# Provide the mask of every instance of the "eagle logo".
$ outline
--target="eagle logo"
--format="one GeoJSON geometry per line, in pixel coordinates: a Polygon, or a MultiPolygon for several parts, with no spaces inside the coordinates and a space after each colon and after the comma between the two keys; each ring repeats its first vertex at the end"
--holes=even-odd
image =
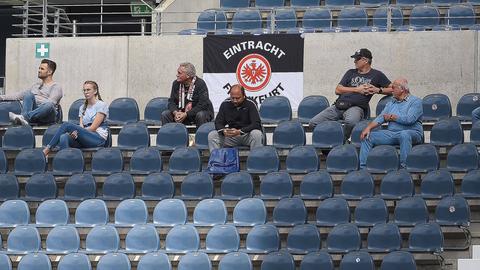
{"type": "Polygon", "coordinates": [[[270,64],[266,58],[259,54],[249,54],[242,59],[239,63],[237,67],[236,72],[237,79],[240,84],[245,87],[246,90],[254,92],[261,90],[267,86],[271,76],[271,68],[270,64]]]}

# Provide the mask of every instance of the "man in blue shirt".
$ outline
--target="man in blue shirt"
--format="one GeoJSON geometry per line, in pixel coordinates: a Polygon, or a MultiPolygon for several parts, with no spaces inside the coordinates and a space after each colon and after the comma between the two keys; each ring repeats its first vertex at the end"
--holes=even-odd
{"type": "Polygon", "coordinates": [[[360,136],[362,142],[360,152],[360,167],[365,168],[368,154],[372,147],[379,145],[400,145],[400,164],[403,169],[406,165],[406,159],[411,149],[413,144],[421,143],[423,139],[423,129],[421,120],[423,112],[422,103],[421,99],[410,94],[407,80],[403,78],[395,80],[392,84],[393,92],[393,97],[391,101],[387,103],[384,109],[379,116],[366,127],[362,132],[360,136]],[[371,131],[375,128],[383,123],[387,123],[389,127],[385,130],[371,131]]]}

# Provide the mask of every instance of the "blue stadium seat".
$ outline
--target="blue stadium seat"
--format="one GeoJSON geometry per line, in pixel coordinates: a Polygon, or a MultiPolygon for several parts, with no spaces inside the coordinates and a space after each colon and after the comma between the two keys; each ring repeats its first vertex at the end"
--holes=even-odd
{"type": "Polygon", "coordinates": [[[84,99],[77,99],[70,105],[68,113],[68,122],[75,124],[79,124],[79,110],[82,104],[83,105],[85,101],[84,99]]]}
{"type": "Polygon", "coordinates": [[[103,195],[102,200],[122,200],[127,199],[134,198],[135,194],[135,184],[133,178],[130,174],[126,173],[116,173],[107,177],[104,182],[103,187],[103,195]]]}
{"type": "Polygon", "coordinates": [[[206,150],[209,149],[208,144],[208,135],[211,131],[215,130],[215,123],[213,122],[207,122],[198,127],[196,132],[195,135],[195,145],[198,149],[202,150],[206,150]]]}
{"type": "Polygon", "coordinates": [[[91,162],[92,172],[95,175],[110,175],[116,173],[122,172],[123,168],[123,159],[121,151],[119,149],[109,148],[101,148],[93,154],[91,162]]]}
{"type": "Polygon", "coordinates": [[[348,199],[353,200],[360,200],[368,197],[372,197],[374,193],[374,184],[372,175],[368,171],[364,170],[357,171],[352,171],[347,174],[344,178],[341,184],[340,191],[341,192],[338,196],[348,199]]]}
{"type": "Polygon", "coordinates": [[[0,190],[0,201],[2,201],[16,199],[19,197],[20,189],[17,179],[18,178],[14,175],[8,174],[0,174],[0,186],[2,187],[0,190]]]}
{"type": "Polygon", "coordinates": [[[15,175],[27,176],[45,172],[47,168],[46,160],[45,156],[42,151],[42,149],[25,149],[18,153],[15,159],[14,164],[15,175]]]}
{"type": "Polygon", "coordinates": [[[200,248],[200,239],[196,228],[192,225],[176,225],[169,231],[166,237],[165,244],[165,248],[168,253],[184,253],[196,251],[200,248]]]}
{"type": "Polygon", "coordinates": [[[461,195],[465,198],[480,198],[480,170],[474,170],[470,171],[463,177],[461,185],[461,195]]]}
{"type": "Polygon", "coordinates": [[[267,98],[261,105],[259,111],[262,123],[279,123],[283,121],[288,121],[292,119],[292,110],[289,99],[283,96],[273,96],[267,98]]]}
{"type": "Polygon", "coordinates": [[[13,227],[21,225],[28,225],[30,218],[30,213],[29,208],[26,202],[22,200],[7,200],[0,205],[0,228],[7,227],[13,227]]]}
{"type": "MultiPolygon", "coordinates": [[[[298,119],[301,123],[306,124],[315,116],[322,111],[328,107],[329,107],[329,103],[326,97],[321,95],[311,95],[303,98],[298,107],[298,119]]],[[[307,9],[305,14],[311,10],[307,9]]],[[[315,1],[319,2],[318,0],[315,1]]]]}
{"type": "Polygon", "coordinates": [[[322,200],[327,198],[332,197],[333,191],[333,186],[332,179],[329,173],[324,170],[319,170],[321,171],[311,172],[304,176],[302,181],[300,185],[300,193],[299,197],[305,200],[309,200],[311,199],[318,200],[322,200]]]}
{"type": "Polygon", "coordinates": [[[235,252],[239,250],[240,244],[240,237],[238,232],[235,226],[229,224],[227,225],[217,225],[211,228],[206,237],[205,243],[206,247],[206,253],[226,253],[235,252]]]}
{"type": "Polygon", "coordinates": [[[81,202],[77,207],[75,213],[75,225],[78,227],[92,227],[98,225],[106,225],[109,219],[109,215],[108,210],[106,204],[103,200],[97,199],[88,199],[81,202]]]}
{"type": "Polygon", "coordinates": [[[435,211],[435,222],[442,226],[457,226],[468,227],[470,224],[470,208],[468,203],[466,199],[460,196],[447,196],[442,199],[436,206],[435,211]]]}
{"type": "Polygon", "coordinates": [[[185,177],[181,184],[181,194],[180,198],[184,199],[197,200],[212,198],[214,194],[214,189],[212,177],[208,174],[203,172],[196,172],[190,174],[185,177]]]}
{"type": "Polygon", "coordinates": [[[212,267],[211,262],[207,254],[206,254],[202,252],[193,252],[185,255],[180,258],[177,269],[180,270],[212,270],[212,267]]]}
{"type": "Polygon", "coordinates": [[[197,20],[197,29],[208,31],[214,31],[218,29],[226,29],[227,25],[227,19],[225,13],[221,10],[215,10],[211,9],[213,10],[206,10],[200,13],[197,20]]]}
{"type": "Polygon", "coordinates": [[[207,31],[206,30],[198,29],[185,29],[178,32],[178,35],[207,35],[207,31]]]}
{"type": "Polygon", "coordinates": [[[57,268],[57,270],[92,270],[92,267],[89,259],[87,255],[82,253],[71,253],[67,255],[62,257],[62,258],[59,262],[57,268]]]}
{"type": "Polygon", "coordinates": [[[159,126],[162,124],[161,121],[161,115],[163,111],[168,109],[168,98],[166,97],[157,97],[152,99],[146,104],[144,112],[144,122],[148,125],[154,125],[159,126]]]}
{"type": "Polygon", "coordinates": [[[187,174],[201,171],[201,165],[200,154],[197,148],[178,147],[174,151],[170,157],[169,162],[169,168],[168,172],[171,174],[187,174]]]}
{"type": "Polygon", "coordinates": [[[290,3],[291,6],[298,7],[308,7],[319,6],[320,4],[320,0],[291,0],[290,3]]]}
{"type": "Polygon", "coordinates": [[[355,1],[353,0],[326,0],[325,3],[326,6],[351,6],[355,5],[355,1]]]}
{"type": "Polygon", "coordinates": [[[289,149],[293,148],[297,146],[301,146],[305,145],[306,138],[304,130],[302,124],[298,121],[294,120],[292,121],[284,121],[279,123],[275,129],[273,135],[273,143],[274,147],[284,149],[289,149]]]}
{"type": "Polygon", "coordinates": [[[139,199],[128,199],[119,203],[115,210],[115,226],[122,227],[126,227],[133,226],[137,224],[146,224],[148,219],[148,210],[146,205],[144,201],[139,199]]]}
{"type": "Polygon", "coordinates": [[[346,254],[341,260],[339,269],[342,270],[375,270],[375,267],[374,262],[371,255],[367,252],[363,251],[354,251],[346,254]]]}
{"type": "Polygon", "coordinates": [[[246,253],[240,252],[231,252],[227,254],[220,260],[220,261],[218,265],[218,270],[253,270],[253,266],[251,261],[249,257],[246,253]]]}
{"type": "Polygon", "coordinates": [[[8,162],[5,153],[1,148],[0,150],[0,172],[1,174],[5,174],[8,170],[8,162]]]}
{"type": "Polygon", "coordinates": [[[367,26],[367,15],[366,10],[362,7],[344,7],[340,12],[337,19],[338,25],[339,27],[347,29],[353,29],[362,27],[367,26]]]}
{"type": "Polygon", "coordinates": [[[236,172],[226,175],[221,184],[221,195],[215,197],[224,200],[240,200],[246,198],[252,197],[254,193],[254,189],[252,177],[249,173],[243,171],[239,172],[236,172]]]}
{"type": "Polygon", "coordinates": [[[163,199],[156,205],[153,214],[153,224],[156,226],[165,226],[172,227],[176,225],[182,225],[186,223],[188,214],[185,204],[182,200],[176,199],[163,199]]]}
{"type": "Polygon", "coordinates": [[[445,196],[453,195],[455,188],[453,178],[450,172],[445,169],[439,169],[441,170],[431,171],[422,179],[419,196],[428,199],[439,199],[445,196]]]}
{"type": "Polygon", "coordinates": [[[373,148],[369,153],[367,158],[367,162],[366,164],[367,170],[373,173],[386,173],[390,171],[398,170],[400,162],[399,157],[397,150],[394,146],[390,145],[378,145],[373,148]]]}
{"type": "Polygon", "coordinates": [[[213,226],[227,223],[227,210],[225,204],[222,200],[218,199],[204,199],[199,202],[196,206],[193,213],[193,222],[195,226],[213,226]]]}
{"type": "Polygon", "coordinates": [[[301,262],[300,266],[300,270],[315,270],[319,269],[326,270],[334,270],[334,266],[332,258],[327,252],[323,251],[319,251],[317,252],[312,252],[304,256],[302,261],[301,262]]]}
{"type": "Polygon", "coordinates": [[[473,5],[479,5],[480,3],[480,1],[476,0],[468,0],[467,2],[473,5]]]}
{"type": "Polygon", "coordinates": [[[362,120],[353,127],[351,134],[351,144],[358,148],[360,148],[361,144],[360,136],[361,132],[366,128],[366,126],[371,122],[367,120],[362,120]]]}
{"type": "Polygon", "coordinates": [[[17,151],[21,150],[35,147],[35,138],[32,127],[28,126],[14,126],[8,128],[3,136],[3,140],[2,149],[5,150],[12,150],[17,151]]]}
{"type": "Polygon", "coordinates": [[[326,167],[328,172],[340,172],[345,173],[351,171],[357,170],[359,165],[359,161],[358,154],[356,148],[352,145],[344,144],[346,145],[340,145],[333,148],[329,153],[326,160],[326,167]]]}
{"type": "Polygon", "coordinates": [[[35,217],[37,227],[51,227],[61,225],[66,225],[69,220],[69,210],[67,205],[65,201],[54,199],[50,199],[52,200],[47,200],[43,202],[38,206],[35,217]]]}
{"type": "Polygon", "coordinates": [[[238,202],[234,209],[233,214],[233,221],[234,225],[239,226],[254,226],[256,225],[265,224],[267,219],[267,211],[263,200],[256,198],[246,198],[238,202]]]}
{"type": "Polygon", "coordinates": [[[422,223],[415,226],[410,233],[409,238],[409,247],[405,250],[412,252],[433,252],[437,253],[443,251],[443,244],[444,238],[440,226],[436,223],[422,223]]]}
{"type": "Polygon", "coordinates": [[[329,227],[333,227],[343,223],[350,223],[350,211],[348,203],[345,199],[341,198],[329,198],[322,201],[316,211],[316,222],[317,226],[329,227]]]}
{"type": "MultiPolygon", "coordinates": [[[[380,7],[375,10],[374,17],[374,24],[377,23],[377,25],[375,26],[382,27],[386,27],[386,21],[384,26],[381,21],[380,23],[379,20],[382,20],[387,17],[386,16],[386,8],[384,8],[380,7]],[[381,14],[381,12],[382,8],[385,13],[385,14],[381,14]],[[375,18],[375,16],[380,16],[377,18],[375,18]],[[377,22],[375,21],[376,19],[377,21],[377,22]]],[[[382,97],[378,102],[376,106],[376,116],[382,115],[381,114],[387,103],[391,101],[392,99],[392,97],[387,95],[387,96],[382,97]]],[[[400,14],[402,18],[403,15],[400,14]]]]}
{"type": "MultiPolygon", "coordinates": [[[[426,96],[422,99],[423,111],[422,121],[436,121],[448,118],[452,116],[452,110],[450,101],[447,95],[443,94],[431,94],[426,96]]],[[[428,15],[422,13],[417,16],[422,17],[428,17],[428,15]]],[[[416,14],[414,12],[416,8],[425,8],[420,6],[416,7],[412,10],[412,14],[416,14]]],[[[429,7],[426,9],[434,8],[436,11],[438,17],[438,11],[433,7],[429,7]]],[[[427,19],[417,19],[420,20],[429,20],[427,19]]],[[[411,17],[411,20],[415,19],[411,17]]]]}
{"type": "Polygon", "coordinates": [[[402,242],[402,238],[399,229],[397,225],[393,223],[386,223],[384,224],[378,224],[373,227],[368,234],[367,241],[367,246],[366,251],[371,252],[390,252],[400,250],[402,242]]]}
{"type": "MultiPolygon", "coordinates": [[[[296,28],[297,24],[297,18],[295,10],[291,8],[277,8],[272,11],[272,18],[274,15],[275,23],[275,30],[278,31],[284,31],[288,29],[292,29],[296,28]]],[[[270,29],[271,25],[271,21],[270,16],[267,20],[267,28],[270,29]]],[[[283,1],[285,0],[280,0],[283,1]]]]}
{"type": "Polygon", "coordinates": [[[267,173],[277,171],[280,169],[280,162],[278,154],[276,150],[273,146],[264,146],[251,149],[247,159],[247,171],[251,173],[267,173]]]}
{"type": "Polygon", "coordinates": [[[431,2],[432,4],[441,5],[439,6],[444,5],[449,5],[453,4],[458,3],[461,1],[459,0],[432,0],[431,2]]]}
{"type": "Polygon", "coordinates": [[[52,138],[53,138],[60,126],[59,124],[55,124],[48,126],[42,137],[42,147],[46,147],[50,142],[52,138]]]}
{"type": "Polygon", "coordinates": [[[262,253],[264,254],[276,251],[278,251],[280,247],[280,238],[278,230],[274,225],[266,224],[262,225],[257,225],[251,229],[247,235],[246,242],[246,253],[262,253]]]}
{"type": "Polygon", "coordinates": [[[41,240],[40,235],[38,231],[34,226],[30,225],[23,225],[15,227],[8,235],[7,242],[7,254],[24,254],[32,252],[38,252],[41,248],[41,240]]]}
{"type": "Polygon", "coordinates": [[[422,144],[418,145],[414,145],[407,157],[406,164],[408,172],[421,172],[425,173],[429,171],[436,170],[439,168],[440,158],[437,150],[435,146],[431,144],[422,144]]]}
{"type": "Polygon", "coordinates": [[[66,148],[58,151],[54,157],[53,162],[53,174],[60,176],[68,176],[79,173],[83,173],[85,164],[84,163],[84,158],[81,150],[74,148],[66,148]]]}
{"type": "Polygon", "coordinates": [[[11,123],[9,119],[9,112],[12,112],[16,114],[20,114],[22,109],[22,104],[18,101],[1,101],[0,104],[0,126],[6,126],[11,125],[11,123]]]}
{"type": "Polygon", "coordinates": [[[365,198],[360,201],[356,207],[354,212],[355,220],[355,224],[358,226],[376,226],[374,225],[388,222],[388,212],[386,204],[384,200],[380,198],[365,198]]]}
{"type": "Polygon", "coordinates": [[[160,151],[155,147],[143,147],[145,148],[140,148],[135,151],[132,156],[130,160],[130,164],[129,168],[131,174],[147,175],[149,174],[158,173],[162,171],[162,166],[163,164],[160,151]]]}
{"type": "Polygon", "coordinates": [[[133,227],[127,234],[125,240],[125,253],[144,253],[153,252],[157,251],[160,247],[160,239],[156,229],[153,225],[147,224],[138,224],[133,226],[133,227]]]}
{"type": "Polygon", "coordinates": [[[47,253],[58,254],[66,254],[76,252],[80,249],[80,238],[76,228],[72,226],[57,226],[52,229],[48,234],[46,241],[46,249],[47,253]]]}
{"type": "Polygon", "coordinates": [[[275,252],[271,253],[264,257],[264,258],[261,265],[261,270],[295,270],[295,264],[293,256],[287,252],[281,251],[277,252],[275,252]]]}
{"type": "Polygon", "coordinates": [[[143,181],[141,191],[142,195],[139,197],[143,200],[161,200],[169,198],[172,198],[175,192],[175,189],[172,176],[166,173],[152,173],[145,177],[143,181]]]}
{"type": "Polygon", "coordinates": [[[307,211],[305,206],[303,200],[296,198],[284,198],[279,201],[275,207],[273,211],[273,224],[277,226],[293,226],[301,224],[305,224],[307,219],[307,211]]]}
{"type": "Polygon", "coordinates": [[[269,7],[267,8],[274,7],[280,7],[285,6],[285,0],[256,0],[255,2],[255,6],[258,7],[269,7]]]}
{"type": "MultiPolygon", "coordinates": [[[[447,19],[449,25],[464,27],[468,27],[474,25],[475,25],[475,11],[471,5],[463,4],[458,4],[450,6],[447,14],[448,18],[447,19]]],[[[471,94],[467,94],[463,96],[468,98],[468,96],[473,96],[471,94]]],[[[457,105],[457,117],[459,109],[457,105]]],[[[479,94],[473,94],[477,96],[477,99],[479,94]]],[[[460,1],[456,0],[457,4],[460,1]]],[[[475,102],[478,107],[478,102],[475,102]]],[[[461,99],[459,102],[463,100],[461,99]]],[[[435,0],[438,1],[440,0],[435,0]]]]}
{"type": "Polygon", "coordinates": [[[137,270],[154,270],[159,269],[168,270],[172,270],[172,267],[169,259],[167,254],[159,252],[155,252],[153,253],[149,253],[143,256],[142,257],[138,263],[137,268],[137,270]]]}
{"type": "Polygon", "coordinates": [[[394,222],[400,226],[413,226],[420,223],[428,222],[429,215],[427,207],[425,202],[422,198],[418,197],[406,197],[397,202],[394,212],[394,222]]]}
{"type": "Polygon", "coordinates": [[[12,266],[11,262],[9,258],[6,254],[0,254],[0,269],[8,270],[12,270],[12,266]]]}
{"type": "Polygon", "coordinates": [[[472,111],[477,108],[480,107],[480,94],[478,93],[468,93],[463,95],[460,99],[457,104],[456,115],[461,121],[471,121],[472,119],[472,111]]]}
{"type": "Polygon", "coordinates": [[[435,123],[431,130],[430,137],[430,143],[437,146],[452,146],[458,144],[464,143],[464,134],[459,120],[455,118],[451,118],[449,119],[441,120],[435,123]]]}
{"type": "Polygon", "coordinates": [[[118,135],[117,147],[122,150],[133,151],[139,148],[146,147],[150,146],[150,136],[147,127],[144,123],[128,123],[123,125],[118,135]]]}
{"type": "Polygon", "coordinates": [[[98,225],[100,226],[95,226],[91,229],[86,238],[86,253],[91,254],[101,253],[116,252],[120,247],[120,239],[117,230],[114,226],[110,225],[98,225]]]}
{"type": "Polygon", "coordinates": [[[416,270],[416,264],[414,256],[410,253],[405,251],[395,251],[390,253],[383,257],[383,260],[381,264],[381,270],[416,270]]]}
{"type": "Polygon", "coordinates": [[[359,230],[357,226],[351,223],[346,223],[344,224],[340,224],[334,227],[330,232],[327,237],[327,251],[330,253],[347,253],[353,251],[359,250],[361,246],[361,239],[359,230]]]}
{"type": "Polygon", "coordinates": [[[344,143],[344,131],[341,123],[337,121],[325,121],[318,124],[314,129],[312,136],[312,144],[315,148],[322,149],[331,149],[344,143]]]}
{"type": "Polygon", "coordinates": [[[476,145],[480,145],[480,121],[475,121],[477,122],[473,123],[470,132],[470,142],[476,145]]]}
{"type": "Polygon", "coordinates": [[[414,192],[415,187],[414,186],[412,177],[408,171],[403,169],[396,171],[391,171],[384,176],[380,185],[380,192],[379,197],[386,199],[393,199],[398,200],[402,198],[412,196],[414,192]]]}
{"type": "Polygon", "coordinates": [[[25,195],[24,200],[31,201],[41,201],[49,199],[54,199],[57,195],[57,187],[54,176],[50,174],[45,174],[36,174],[30,177],[27,181],[25,188],[25,195]]]}
{"type": "Polygon", "coordinates": [[[293,184],[291,176],[286,172],[273,172],[268,174],[261,180],[260,187],[260,198],[266,200],[271,200],[273,199],[278,200],[291,197],[293,194],[293,184]]]}
{"type": "Polygon", "coordinates": [[[454,172],[469,172],[467,171],[478,169],[479,165],[479,154],[477,148],[474,144],[468,143],[466,144],[460,144],[456,145],[451,149],[449,151],[447,157],[447,170],[454,172]]]}
{"type": "Polygon", "coordinates": [[[237,10],[233,16],[232,23],[232,28],[238,30],[246,30],[248,31],[262,28],[262,20],[261,15],[258,9],[239,9],[241,10],[237,10]]]}
{"type": "Polygon", "coordinates": [[[325,8],[310,8],[305,11],[303,19],[303,27],[305,30],[312,29],[312,30],[319,29],[326,29],[331,28],[332,24],[332,15],[330,10],[325,8]]]}
{"type": "Polygon", "coordinates": [[[139,110],[137,102],[133,98],[125,97],[121,97],[123,98],[118,98],[112,101],[109,106],[109,117],[106,122],[110,125],[117,125],[122,126],[128,123],[135,122],[139,122],[139,110]]]}
{"type": "Polygon", "coordinates": [[[225,8],[240,8],[249,7],[249,0],[220,0],[220,7],[225,8]]]}
{"type": "Polygon", "coordinates": [[[425,0],[397,0],[396,3],[398,5],[411,5],[409,6],[423,4],[425,3],[425,0]]]}
{"type": "Polygon", "coordinates": [[[365,6],[376,6],[387,5],[389,4],[389,0],[360,0],[360,5],[365,6]]]}
{"type": "Polygon", "coordinates": [[[122,253],[110,253],[101,257],[99,261],[98,262],[96,269],[99,270],[131,270],[131,265],[128,256],[122,253]]]}
{"type": "Polygon", "coordinates": [[[187,129],[184,124],[180,123],[167,123],[161,127],[158,131],[157,136],[157,148],[160,150],[165,150],[172,151],[176,148],[182,146],[188,146],[188,133],[187,129]]]}
{"type": "Polygon", "coordinates": [[[310,224],[305,224],[301,225],[297,225],[288,233],[287,240],[287,251],[292,254],[306,254],[311,252],[315,252],[319,250],[321,246],[321,242],[320,235],[318,228],[314,225],[310,224]]]}
{"type": "Polygon", "coordinates": [[[19,270],[51,270],[52,268],[50,260],[48,256],[42,253],[30,253],[21,258],[17,268],[19,270]]]}

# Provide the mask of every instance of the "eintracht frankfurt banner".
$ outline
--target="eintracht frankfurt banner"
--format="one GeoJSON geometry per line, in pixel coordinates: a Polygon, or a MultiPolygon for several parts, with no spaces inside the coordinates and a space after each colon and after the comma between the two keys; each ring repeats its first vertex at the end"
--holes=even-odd
{"type": "Polygon", "coordinates": [[[296,110],[303,97],[303,69],[304,39],[299,35],[264,35],[256,36],[252,35],[230,36],[208,36],[204,38],[204,58],[203,77],[208,87],[211,100],[217,112],[220,105],[228,96],[228,91],[232,85],[239,84],[244,86],[248,97],[260,106],[267,97],[280,95],[289,98],[293,110],[296,110]]]}

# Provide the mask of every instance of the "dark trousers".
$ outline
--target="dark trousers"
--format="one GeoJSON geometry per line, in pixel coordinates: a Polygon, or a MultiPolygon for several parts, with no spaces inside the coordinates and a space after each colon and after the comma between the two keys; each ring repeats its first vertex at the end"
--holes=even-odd
{"type": "MultiPolygon", "coordinates": [[[[184,119],[183,124],[188,125],[194,124],[198,127],[205,123],[212,121],[213,117],[213,113],[208,111],[199,111],[195,116],[191,116],[191,117],[187,116],[185,120],[184,119]]],[[[167,123],[175,122],[174,118],[173,113],[168,110],[164,110],[161,117],[162,125],[163,125],[167,123]]]]}

